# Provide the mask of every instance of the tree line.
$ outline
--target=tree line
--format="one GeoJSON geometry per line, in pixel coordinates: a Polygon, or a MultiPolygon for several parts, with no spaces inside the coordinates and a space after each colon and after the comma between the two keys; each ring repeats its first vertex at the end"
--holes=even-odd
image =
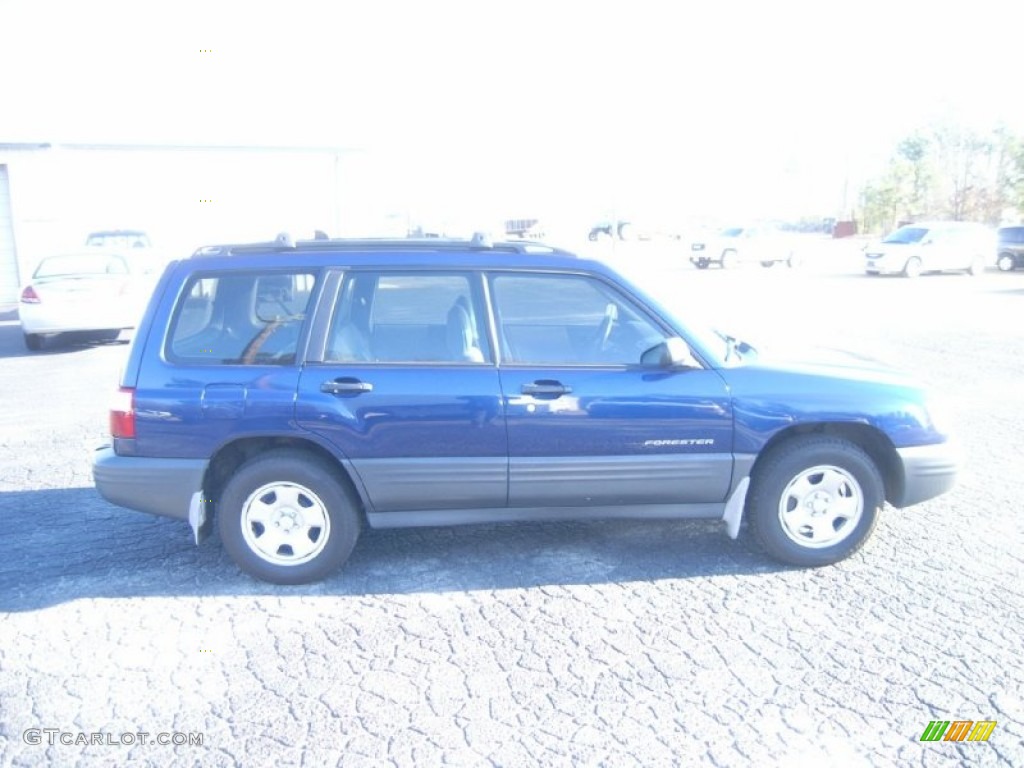
{"type": "Polygon", "coordinates": [[[984,133],[947,120],[927,128],[918,130],[899,141],[884,170],[864,185],[860,197],[860,229],[865,232],[886,232],[905,222],[933,219],[972,221],[995,225],[1018,222],[1024,214],[1024,139],[1001,124],[984,133]]]}

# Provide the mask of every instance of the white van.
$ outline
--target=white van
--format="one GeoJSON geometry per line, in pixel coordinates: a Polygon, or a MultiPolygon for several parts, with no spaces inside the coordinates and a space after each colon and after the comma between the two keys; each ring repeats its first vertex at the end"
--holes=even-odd
{"type": "Polygon", "coordinates": [[[981,224],[965,222],[939,221],[914,223],[900,227],[882,240],[865,248],[865,270],[867,274],[901,274],[907,277],[915,277],[925,272],[965,271],[972,275],[980,274],[993,260],[995,249],[995,236],[991,229],[981,224]]]}

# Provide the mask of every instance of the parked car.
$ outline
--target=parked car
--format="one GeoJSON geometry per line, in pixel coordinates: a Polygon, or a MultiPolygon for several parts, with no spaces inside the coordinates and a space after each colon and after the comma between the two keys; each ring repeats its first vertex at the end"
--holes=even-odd
{"type": "Polygon", "coordinates": [[[997,265],[1000,271],[1005,272],[1024,267],[1024,226],[1008,226],[997,229],[998,246],[997,265]]]}
{"type": "Polygon", "coordinates": [[[104,230],[89,233],[86,239],[85,245],[91,247],[101,247],[122,249],[141,248],[151,248],[151,242],[146,232],[139,230],[104,230]]]}
{"type": "Polygon", "coordinates": [[[765,267],[771,267],[781,262],[791,267],[799,266],[798,256],[788,235],[771,226],[742,226],[722,229],[714,237],[696,240],[691,243],[690,261],[699,269],[706,269],[714,263],[723,268],[732,268],[743,264],[759,263],[765,267]]]}
{"type": "Polygon", "coordinates": [[[110,415],[112,442],[98,450],[92,467],[98,491],[116,505],[189,522],[199,542],[217,521],[222,543],[242,570],[273,583],[302,583],[324,578],[346,562],[363,528],[602,518],[719,520],[734,539],[744,520],[770,556],[800,566],[821,566],[847,558],[867,541],[884,502],[903,508],[942,494],[954,485],[959,455],[925,390],[902,374],[855,359],[788,363],[726,334],[701,330],[700,318],[682,319],[602,264],[531,242],[282,240],[277,244],[209,247],[167,266],[133,340],[110,415]]]}
{"type": "Polygon", "coordinates": [[[680,236],[676,228],[668,223],[647,219],[641,220],[620,220],[599,222],[593,225],[588,234],[588,240],[593,241],[614,239],[629,241],[678,240],[680,236]]]}
{"type": "Polygon", "coordinates": [[[980,274],[991,261],[996,248],[992,230],[979,223],[939,221],[914,223],[901,226],[879,242],[865,246],[865,272],[870,275],[897,274],[912,278],[926,272],[964,271],[972,275],[980,274]]]}
{"type": "Polygon", "coordinates": [[[44,258],[36,268],[29,283],[22,289],[18,309],[25,345],[31,351],[41,350],[48,335],[78,331],[92,332],[97,339],[115,340],[122,329],[133,328],[141,316],[160,265],[135,255],[113,253],[105,250],[55,255],[44,258]]]}

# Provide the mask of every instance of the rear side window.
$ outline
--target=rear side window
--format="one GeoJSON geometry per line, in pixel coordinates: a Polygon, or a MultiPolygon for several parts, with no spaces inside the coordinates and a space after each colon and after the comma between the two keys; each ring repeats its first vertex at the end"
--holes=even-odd
{"type": "Polygon", "coordinates": [[[314,273],[289,271],[195,276],[187,284],[177,305],[165,354],[170,361],[183,364],[288,365],[295,363],[299,339],[316,281],[314,273]]]}

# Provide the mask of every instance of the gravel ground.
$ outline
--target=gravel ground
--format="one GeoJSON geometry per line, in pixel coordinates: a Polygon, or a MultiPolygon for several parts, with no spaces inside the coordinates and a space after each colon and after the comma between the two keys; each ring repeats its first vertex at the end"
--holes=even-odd
{"type": "Polygon", "coordinates": [[[856,274],[857,254],[848,246],[812,240],[805,269],[691,270],[673,251],[636,246],[603,254],[642,281],[670,287],[680,306],[770,338],[838,346],[890,361],[917,374],[942,396],[969,456],[964,477],[953,493],[905,511],[887,510],[865,550],[838,566],[805,572],[778,566],[744,538],[732,543],[712,524],[671,522],[504,525],[366,533],[346,569],[319,585],[283,589],[241,576],[214,539],[196,549],[185,525],[115,508],[99,498],[91,484],[90,453],[105,438],[107,401],[127,346],[74,343],[39,354],[24,353],[16,319],[0,319],[0,507],[8,546],[0,567],[0,766],[121,766],[638,765],[1024,765],[1021,476],[1024,423],[1024,273],[875,280],[856,274]],[[986,743],[919,742],[929,720],[995,720],[998,724],[986,743]],[[141,743],[141,734],[201,734],[202,745],[141,743]]]}

